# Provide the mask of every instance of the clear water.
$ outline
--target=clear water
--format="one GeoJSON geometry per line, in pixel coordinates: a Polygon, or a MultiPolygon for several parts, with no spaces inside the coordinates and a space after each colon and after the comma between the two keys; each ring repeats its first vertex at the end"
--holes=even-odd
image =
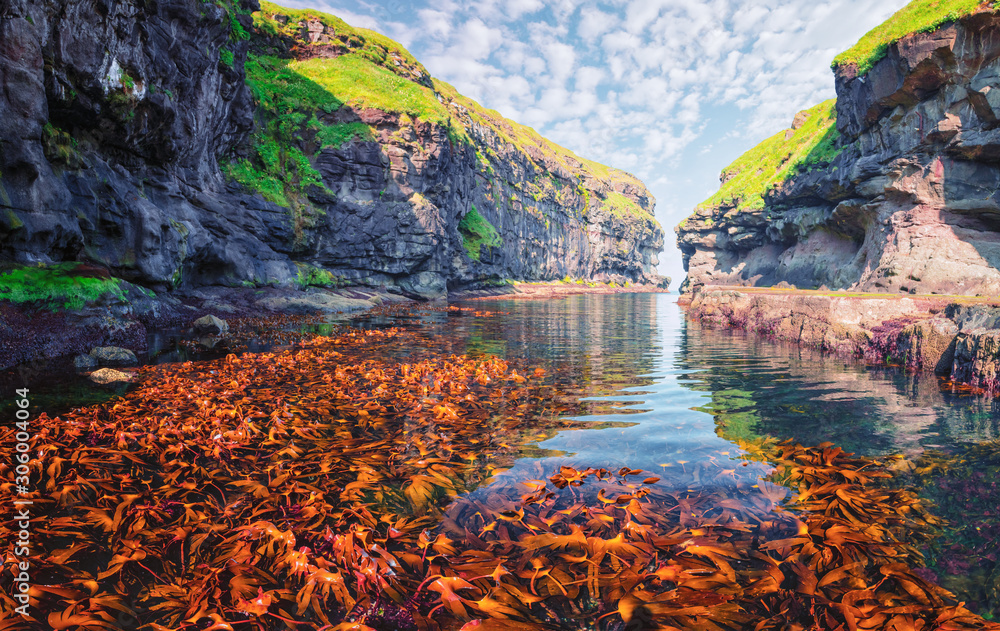
{"type": "MultiPolygon", "coordinates": [[[[927,449],[948,450],[1000,437],[1000,400],[951,392],[933,375],[909,374],[900,369],[867,366],[849,358],[837,357],[791,344],[782,344],[734,331],[709,329],[687,320],[676,296],[667,294],[621,294],[617,295],[581,295],[549,300],[495,300],[458,303],[492,317],[478,317],[466,311],[460,318],[439,311],[403,319],[362,319],[361,325],[376,326],[389,324],[419,327],[429,347],[439,352],[491,355],[547,368],[592,404],[579,418],[601,428],[567,431],[537,444],[539,449],[561,454],[541,463],[549,470],[569,460],[590,466],[662,469],[662,464],[697,460],[699,451],[724,452],[735,446],[718,435],[722,423],[728,435],[768,435],[814,445],[828,440],[851,452],[872,456],[902,453],[913,457],[927,449]]],[[[535,457],[517,466],[534,466],[535,457]]]]}
{"type": "MultiPolygon", "coordinates": [[[[371,318],[358,321],[365,326],[415,326],[435,353],[494,355],[530,366],[541,366],[581,402],[571,415],[579,424],[525,446],[511,467],[473,495],[516,489],[518,481],[546,478],[561,466],[644,469],[661,478],[663,484],[692,489],[732,485],[736,479],[755,481],[769,471],[762,465],[738,460],[740,448],[731,438],[771,437],[794,440],[810,447],[829,441],[850,452],[873,457],[901,454],[912,462],[923,453],[964,454],[951,461],[964,463],[955,470],[943,469],[924,479],[919,492],[933,503],[933,512],[950,524],[924,551],[928,564],[927,577],[955,593],[970,608],[989,618],[999,615],[1000,565],[997,561],[1000,532],[1000,490],[991,478],[999,470],[995,449],[984,463],[961,460],[969,447],[1000,438],[1000,399],[951,392],[947,383],[933,376],[887,367],[867,366],[859,361],[733,331],[710,329],[687,319],[675,296],[663,294],[627,294],[619,295],[581,295],[561,299],[475,301],[461,305],[479,311],[479,315],[434,312],[398,319],[371,318]],[[719,465],[730,475],[719,479],[719,465]]],[[[399,351],[403,355],[421,352],[414,348],[399,351]]]]}

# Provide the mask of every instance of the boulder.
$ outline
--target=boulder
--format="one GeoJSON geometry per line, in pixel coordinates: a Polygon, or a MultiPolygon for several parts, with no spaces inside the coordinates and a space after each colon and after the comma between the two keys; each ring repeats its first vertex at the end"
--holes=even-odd
{"type": "Polygon", "coordinates": [[[129,373],[124,372],[108,368],[102,368],[90,374],[89,379],[97,384],[108,385],[124,383],[128,383],[133,380],[133,376],[129,373]]]}
{"type": "Polygon", "coordinates": [[[447,282],[445,278],[442,274],[431,272],[421,272],[407,277],[399,281],[399,286],[403,293],[409,297],[414,297],[418,299],[431,300],[447,297],[447,282]]]}
{"type": "Polygon", "coordinates": [[[104,347],[97,347],[91,350],[89,355],[101,365],[106,366],[135,366],[139,363],[135,353],[130,350],[119,347],[109,346],[104,347]]]}
{"type": "Polygon", "coordinates": [[[223,336],[228,334],[229,326],[226,321],[211,315],[206,315],[194,322],[194,327],[196,332],[201,335],[206,335],[223,336]]]}

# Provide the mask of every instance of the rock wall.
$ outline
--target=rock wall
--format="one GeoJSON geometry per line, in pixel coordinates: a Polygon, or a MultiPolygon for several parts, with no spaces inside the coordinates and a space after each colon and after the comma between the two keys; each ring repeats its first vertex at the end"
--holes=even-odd
{"type": "Polygon", "coordinates": [[[768,286],[784,282],[799,287],[847,288],[884,292],[996,295],[1000,290],[1000,90],[1000,16],[982,11],[932,32],[912,35],[891,46],[887,56],[861,77],[854,66],[839,67],[836,72],[837,124],[844,149],[828,168],[792,178],[766,195],[763,209],[737,212],[726,204],[701,210],[676,229],[688,274],[687,287],[698,284],[768,286]]]}
{"type": "MultiPolygon", "coordinates": [[[[372,127],[376,136],[310,152],[308,159],[323,181],[306,192],[309,214],[269,200],[224,175],[220,167],[246,155],[250,135],[270,122],[247,86],[244,66],[249,47],[261,45],[250,12],[259,9],[255,0],[223,6],[192,0],[110,3],[105,0],[4,0],[0,34],[0,263],[25,264],[78,260],[105,266],[116,276],[158,291],[207,285],[291,286],[317,271],[343,282],[383,287],[417,297],[435,297],[452,288],[495,283],[503,279],[552,279],[564,277],[649,281],[662,243],[662,230],[652,217],[653,199],[639,181],[622,173],[595,179],[583,164],[557,163],[493,131],[508,122],[495,117],[492,126],[479,124],[459,104],[448,102],[473,141],[457,143],[451,129],[369,108],[345,107],[334,116],[338,122],[360,121],[372,127]],[[474,208],[497,228],[503,244],[484,248],[477,262],[464,250],[459,221],[474,208]],[[613,192],[627,197],[640,214],[617,213],[603,201],[613,192]],[[552,185],[534,186],[542,178],[552,185]]],[[[357,38],[342,46],[313,21],[303,21],[300,37],[280,41],[286,54],[324,58],[349,53],[357,38]]],[[[429,90],[434,84],[419,64],[399,64],[399,75],[429,90]]]]}

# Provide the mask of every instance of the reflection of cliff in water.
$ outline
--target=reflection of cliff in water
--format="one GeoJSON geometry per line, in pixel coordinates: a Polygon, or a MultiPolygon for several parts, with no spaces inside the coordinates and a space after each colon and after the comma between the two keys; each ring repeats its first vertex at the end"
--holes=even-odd
{"type": "Polygon", "coordinates": [[[926,448],[993,439],[1000,436],[1000,404],[994,399],[944,392],[937,378],[890,368],[872,368],[846,358],[831,356],[810,348],[767,341],[759,337],[728,330],[714,330],[688,320],[681,337],[677,368],[686,372],[690,389],[712,393],[712,403],[700,409],[716,416],[720,432],[734,438],[763,434],[793,438],[809,446],[829,440],[856,453],[873,454],[892,452],[916,453],[926,448]]]}

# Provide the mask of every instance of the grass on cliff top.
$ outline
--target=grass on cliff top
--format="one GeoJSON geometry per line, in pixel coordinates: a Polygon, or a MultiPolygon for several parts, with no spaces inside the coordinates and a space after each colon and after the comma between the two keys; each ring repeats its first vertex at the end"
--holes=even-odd
{"type": "Polygon", "coordinates": [[[723,177],[726,181],[717,193],[699,205],[698,209],[725,205],[732,206],[739,210],[756,210],[764,207],[764,195],[770,189],[811,166],[827,164],[835,158],[841,149],[836,145],[839,137],[836,127],[835,99],[831,99],[805,111],[808,117],[801,127],[794,131],[790,138],[786,139],[787,130],[775,134],[741,156],[723,171],[723,177]]]}
{"type": "MultiPolygon", "coordinates": [[[[436,92],[452,105],[465,109],[473,123],[489,127],[503,140],[520,149],[522,153],[544,170],[558,166],[569,172],[581,172],[585,176],[606,184],[613,189],[623,189],[628,186],[644,189],[645,185],[632,174],[579,156],[570,150],[547,139],[531,128],[506,118],[497,111],[488,109],[472,99],[462,95],[450,84],[434,79],[436,92]],[[549,159],[553,164],[539,164],[538,156],[549,159]]],[[[652,217],[651,213],[620,193],[614,193],[627,201],[612,206],[625,214],[633,214],[644,217],[652,217]]]]}
{"type": "Polygon", "coordinates": [[[502,238],[494,226],[479,213],[477,209],[473,206],[469,212],[461,219],[458,228],[463,240],[463,246],[470,258],[476,261],[480,260],[482,246],[495,247],[501,246],[503,242],[502,238]]]}
{"type": "Polygon", "coordinates": [[[313,82],[355,109],[370,108],[392,113],[405,114],[420,121],[432,123],[448,129],[454,140],[468,142],[468,136],[463,126],[453,123],[450,111],[438,99],[434,91],[387,70],[358,55],[352,53],[332,59],[317,58],[288,62],[288,69],[313,82]]]}
{"type": "Polygon", "coordinates": [[[620,218],[627,218],[631,216],[636,216],[655,220],[654,216],[643,208],[632,199],[620,193],[613,191],[608,193],[601,205],[602,210],[608,212],[613,216],[620,218]]]}
{"type": "MultiPolygon", "coordinates": [[[[341,44],[351,51],[338,57],[292,60],[250,55],[247,62],[247,78],[258,104],[282,121],[298,117],[312,118],[311,110],[321,110],[329,114],[346,105],[354,109],[376,109],[445,127],[452,141],[464,144],[472,143],[466,125],[479,124],[491,127],[500,138],[516,147],[543,170],[560,170],[582,174],[576,184],[591,178],[621,192],[628,187],[644,188],[642,182],[630,174],[581,157],[543,137],[534,130],[510,120],[461,95],[449,84],[433,80],[434,90],[413,81],[396,63],[427,77],[426,70],[401,45],[378,33],[351,27],[339,18],[310,9],[290,9],[262,0],[261,10],[254,14],[254,26],[259,32],[301,37],[299,22],[317,19],[335,32],[341,44]],[[289,18],[284,24],[274,18],[279,15],[289,18]],[[468,117],[458,114],[464,110],[468,117]]],[[[358,128],[318,131],[319,140],[326,146],[336,146],[351,139],[371,140],[374,136],[358,128]]],[[[650,216],[649,212],[630,200],[625,206],[643,216],[650,216]]],[[[265,189],[274,189],[273,181],[267,179],[265,189]]],[[[251,181],[250,172],[242,180],[251,181]]]]}
{"type": "Polygon", "coordinates": [[[859,75],[864,75],[880,60],[885,57],[890,46],[910,34],[933,31],[944,24],[981,10],[995,6],[997,3],[978,0],[913,0],[881,24],[867,33],[851,48],[837,56],[832,63],[834,68],[851,64],[857,64],[859,75]]]}
{"type": "Polygon", "coordinates": [[[424,68],[407,49],[392,39],[372,30],[353,27],[338,17],[312,9],[294,9],[262,0],[260,4],[260,10],[253,14],[254,27],[263,32],[273,35],[297,36],[300,31],[298,23],[316,19],[334,32],[337,38],[374,63],[391,68],[394,56],[403,64],[425,75],[429,75],[424,68]],[[275,16],[284,16],[288,18],[283,25],[275,16]]]}
{"type": "Polygon", "coordinates": [[[109,294],[117,298],[122,298],[125,294],[117,279],[95,274],[85,269],[81,270],[79,263],[65,263],[49,266],[41,265],[17,268],[0,274],[0,300],[19,305],[24,304],[35,304],[51,310],[65,309],[70,310],[77,310],[82,308],[88,303],[96,301],[109,294]]]}
{"type": "Polygon", "coordinates": [[[504,140],[524,150],[534,146],[542,156],[551,158],[555,163],[568,170],[582,171],[586,174],[598,180],[612,185],[616,183],[644,186],[639,179],[628,173],[579,156],[570,150],[547,139],[533,129],[506,118],[495,110],[488,109],[472,99],[462,95],[448,83],[435,79],[434,84],[437,93],[446,100],[466,109],[473,122],[490,127],[504,140]]]}

